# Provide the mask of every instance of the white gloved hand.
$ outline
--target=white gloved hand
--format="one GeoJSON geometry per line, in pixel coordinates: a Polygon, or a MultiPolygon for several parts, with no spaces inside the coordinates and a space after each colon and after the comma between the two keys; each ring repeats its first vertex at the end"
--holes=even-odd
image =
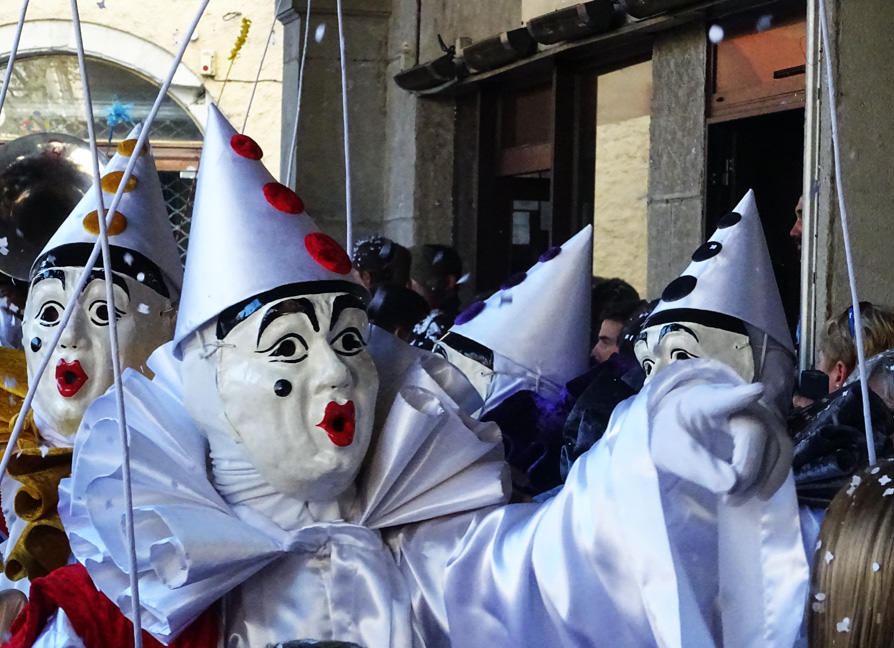
{"type": "Polygon", "coordinates": [[[656,465],[662,470],[699,485],[717,494],[730,494],[741,500],[755,493],[763,499],[769,498],[783,482],[790,466],[791,446],[780,425],[776,424],[767,410],[758,401],[764,389],[761,384],[701,383],[684,383],[672,387],[655,402],[651,414],[651,453],[656,465]]]}

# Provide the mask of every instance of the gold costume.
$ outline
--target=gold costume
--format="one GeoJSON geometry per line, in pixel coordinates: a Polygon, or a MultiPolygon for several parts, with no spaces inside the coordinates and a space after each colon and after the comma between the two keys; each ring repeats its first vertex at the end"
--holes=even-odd
{"type": "MultiPolygon", "coordinates": [[[[33,412],[29,411],[17,443],[17,451],[10,460],[7,473],[21,484],[14,497],[13,508],[16,515],[27,523],[18,538],[11,538],[15,543],[3,567],[6,577],[14,581],[26,577],[32,580],[68,563],[70,548],[57,511],[59,482],[71,474],[72,448],[42,448],[38,430],[33,420],[33,412]]],[[[5,431],[0,432],[0,448],[5,449],[27,391],[27,370],[24,352],[0,347],[0,430],[5,425],[5,431]]]]}

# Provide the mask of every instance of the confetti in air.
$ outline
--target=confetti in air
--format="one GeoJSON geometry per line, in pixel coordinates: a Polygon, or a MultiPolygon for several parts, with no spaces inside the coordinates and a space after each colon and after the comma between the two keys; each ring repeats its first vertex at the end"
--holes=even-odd
{"type": "Polygon", "coordinates": [[[878,572],[880,569],[880,564],[877,562],[873,562],[872,567],[872,571],[874,572],[878,572]]]}
{"type": "Polygon", "coordinates": [[[773,16],[769,14],[764,15],[760,16],[756,24],[756,31],[761,32],[768,30],[772,25],[773,20],[773,16]]]}
{"type": "Polygon", "coordinates": [[[3,236],[0,240],[0,254],[7,255],[9,251],[8,246],[8,238],[3,236]]]}
{"type": "Polygon", "coordinates": [[[145,273],[141,272],[139,272],[138,274],[137,272],[136,279],[140,282],[144,282],[145,280],[145,273]]]}
{"type": "Polygon", "coordinates": [[[823,601],[827,598],[826,597],[825,593],[821,592],[819,592],[814,595],[814,598],[818,601],[823,601]]]}
{"type": "Polygon", "coordinates": [[[851,622],[849,617],[844,617],[841,622],[836,623],[836,628],[838,632],[849,632],[850,628],[851,622]]]}
{"type": "Polygon", "coordinates": [[[835,558],[831,552],[827,551],[825,554],[824,559],[827,565],[828,564],[835,558]]]}
{"type": "Polygon", "coordinates": [[[140,303],[138,306],[138,312],[145,315],[149,315],[150,309],[148,305],[144,303],[140,303]]]}
{"type": "Polygon", "coordinates": [[[880,467],[877,466],[873,468],[872,467],[871,474],[875,475],[876,474],[880,471],[880,467]]]}
{"type": "Polygon", "coordinates": [[[890,477],[887,474],[882,476],[879,480],[879,484],[884,486],[892,481],[890,477]]]}
{"type": "Polygon", "coordinates": [[[847,495],[852,495],[856,488],[862,481],[860,476],[854,475],[851,480],[849,487],[847,490],[847,495]]]}
{"type": "Polygon", "coordinates": [[[714,24],[710,27],[708,33],[708,37],[711,42],[715,44],[721,42],[724,38],[724,29],[719,25],[714,24]]]}
{"type": "Polygon", "coordinates": [[[883,492],[883,496],[886,497],[892,495],[894,495],[894,488],[888,488],[883,492]]]}
{"type": "Polygon", "coordinates": [[[13,389],[17,386],[17,382],[14,377],[6,376],[3,381],[4,387],[9,390],[13,389]]]}
{"type": "Polygon", "coordinates": [[[134,258],[131,253],[128,252],[123,255],[123,259],[125,263],[129,266],[133,264],[134,258]]]}
{"type": "Polygon", "coordinates": [[[316,42],[319,43],[323,40],[326,30],[326,26],[323,22],[317,26],[314,36],[316,42]]]}

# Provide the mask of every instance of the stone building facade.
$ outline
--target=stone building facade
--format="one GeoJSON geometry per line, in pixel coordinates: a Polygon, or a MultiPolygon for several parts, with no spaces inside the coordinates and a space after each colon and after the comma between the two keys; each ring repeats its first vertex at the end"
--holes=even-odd
{"type": "MultiPolygon", "coordinates": [[[[393,78],[401,72],[442,56],[440,39],[461,57],[472,45],[527,24],[537,17],[577,3],[560,0],[344,0],[355,230],[361,235],[379,231],[403,243],[449,241],[460,249],[481,291],[492,287],[546,245],[560,243],[586,223],[594,223],[594,274],[625,277],[646,296],[653,297],[686,266],[689,255],[749,185],[757,188],[765,229],[792,327],[804,319],[808,341],[814,324],[848,304],[824,86],[816,87],[815,63],[820,63],[815,0],[631,0],[630,7],[665,6],[663,14],[630,16],[620,12],[608,31],[544,46],[488,70],[467,70],[464,78],[416,91],[403,90],[393,78]],[[814,295],[805,303],[809,313],[799,313],[801,259],[788,237],[797,198],[808,188],[807,223],[814,295]]],[[[894,11],[884,0],[861,3],[827,0],[844,153],[843,166],[861,298],[890,303],[894,256],[887,253],[894,239],[887,212],[894,190],[880,175],[886,171],[892,85],[885,81],[884,54],[894,48],[886,27],[894,11]]],[[[335,0],[315,0],[312,5],[297,162],[297,190],[333,232],[343,232],[344,205],[339,62],[335,0]]],[[[284,26],[283,123],[293,116],[307,0],[278,0],[277,13],[284,26]]]]}

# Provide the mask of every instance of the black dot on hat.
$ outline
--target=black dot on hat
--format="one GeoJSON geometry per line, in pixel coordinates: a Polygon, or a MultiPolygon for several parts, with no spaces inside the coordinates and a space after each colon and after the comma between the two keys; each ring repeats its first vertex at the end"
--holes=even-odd
{"type": "Polygon", "coordinates": [[[671,282],[664,290],[661,297],[662,301],[669,302],[681,299],[691,293],[694,289],[697,283],[696,277],[689,275],[683,275],[671,282]]]}
{"type": "Polygon", "coordinates": [[[722,249],[722,243],[715,241],[708,241],[698,248],[691,257],[693,261],[698,262],[705,261],[719,254],[722,249]]]}
{"type": "Polygon", "coordinates": [[[721,218],[718,223],[718,229],[723,229],[731,227],[737,224],[741,219],[741,214],[733,211],[728,213],[721,218]]]}

